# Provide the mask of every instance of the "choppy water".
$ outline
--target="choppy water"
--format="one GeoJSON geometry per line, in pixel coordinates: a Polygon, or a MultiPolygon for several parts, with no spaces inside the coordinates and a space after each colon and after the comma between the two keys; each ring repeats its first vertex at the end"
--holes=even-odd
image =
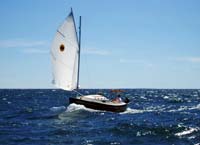
{"type": "MultiPolygon", "coordinates": [[[[120,144],[125,145],[129,144],[148,145],[200,145],[200,90],[161,90],[139,89],[129,89],[122,93],[122,96],[127,97],[131,100],[131,102],[126,112],[122,113],[116,113],[92,110],[79,105],[73,104],[69,105],[67,97],[70,96],[75,96],[75,94],[59,90],[8,90],[0,90],[0,144],[15,144],[25,145],[29,144],[46,145],[70,144],[85,145],[104,145],[108,144],[112,145],[116,145],[120,144]]],[[[102,92],[110,98],[114,95],[108,90],[80,90],[84,94],[102,92]]]]}

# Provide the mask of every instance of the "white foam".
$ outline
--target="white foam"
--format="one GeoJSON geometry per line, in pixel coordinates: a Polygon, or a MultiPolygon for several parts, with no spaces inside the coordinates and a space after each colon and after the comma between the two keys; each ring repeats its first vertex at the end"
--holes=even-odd
{"type": "Polygon", "coordinates": [[[198,131],[199,130],[198,126],[197,128],[194,128],[190,127],[190,128],[186,130],[175,134],[175,136],[181,137],[182,136],[190,134],[194,132],[194,131],[198,131]]]}
{"type": "Polygon", "coordinates": [[[179,111],[192,110],[196,110],[194,109],[200,110],[200,104],[197,104],[199,105],[188,107],[190,106],[181,106],[177,109],[173,109],[168,111],[169,112],[175,112],[179,111]]]}
{"type": "Polygon", "coordinates": [[[122,143],[116,142],[111,142],[111,145],[120,145],[122,143]]]}
{"type": "Polygon", "coordinates": [[[146,100],[147,100],[147,98],[143,96],[142,96],[139,98],[146,100]]]}
{"type": "Polygon", "coordinates": [[[164,96],[164,99],[169,99],[169,96],[164,96]]]}
{"type": "Polygon", "coordinates": [[[1,99],[4,101],[5,101],[8,99],[6,98],[1,99]]]}
{"type": "Polygon", "coordinates": [[[194,106],[190,108],[189,109],[189,110],[198,109],[199,111],[200,107],[200,104],[196,105],[198,106],[194,106]]]}
{"type": "Polygon", "coordinates": [[[79,110],[85,110],[91,112],[104,112],[102,111],[96,110],[87,108],[83,105],[78,105],[80,104],[71,103],[73,104],[70,104],[67,108],[66,112],[71,112],[79,110]]]}
{"type": "MultiPolygon", "coordinates": [[[[83,110],[91,112],[101,112],[101,115],[104,115],[104,111],[105,113],[106,111],[99,110],[95,110],[93,109],[87,108],[83,105],[80,105],[78,104],[73,103],[71,104],[67,107],[66,112],[71,112],[81,110],[83,110]]],[[[145,110],[141,110],[133,109],[128,107],[126,110],[126,111],[119,113],[122,114],[132,114],[141,113],[145,112],[145,110]]]]}
{"type": "Polygon", "coordinates": [[[143,113],[144,111],[145,110],[141,110],[133,109],[128,107],[125,112],[119,113],[122,114],[130,114],[143,113]]]}
{"type": "Polygon", "coordinates": [[[85,106],[84,105],[80,105],[72,103],[73,104],[71,104],[67,107],[66,112],[71,112],[82,109],[85,109],[85,106]]]}
{"type": "Polygon", "coordinates": [[[50,110],[55,112],[59,111],[63,111],[67,109],[66,108],[65,106],[61,106],[57,107],[54,107],[50,108],[50,110]]]}

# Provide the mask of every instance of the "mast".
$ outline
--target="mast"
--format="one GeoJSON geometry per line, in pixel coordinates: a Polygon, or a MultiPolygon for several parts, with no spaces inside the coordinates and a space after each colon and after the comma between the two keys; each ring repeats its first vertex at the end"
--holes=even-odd
{"type": "Polygon", "coordinates": [[[78,55],[78,59],[79,57],[78,62],[78,71],[77,84],[77,89],[79,89],[79,79],[80,65],[80,59],[81,45],[81,15],[79,18],[79,42],[78,47],[79,45],[78,55]]]}

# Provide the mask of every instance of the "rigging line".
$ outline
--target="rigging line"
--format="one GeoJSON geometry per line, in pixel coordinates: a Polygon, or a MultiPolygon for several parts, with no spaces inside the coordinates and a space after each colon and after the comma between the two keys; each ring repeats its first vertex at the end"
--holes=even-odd
{"type": "Polygon", "coordinates": [[[79,92],[75,90],[71,90],[78,94],[82,96],[85,96],[79,92]]]}

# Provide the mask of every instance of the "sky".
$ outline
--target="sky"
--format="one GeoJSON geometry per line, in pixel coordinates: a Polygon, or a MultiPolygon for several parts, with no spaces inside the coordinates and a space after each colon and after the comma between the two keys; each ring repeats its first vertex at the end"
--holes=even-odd
{"type": "Polygon", "coordinates": [[[81,14],[82,18],[82,42],[81,55],[80,84],[81,88],[175,88],[179,89],[184,88],[200,88],[200,1],[198,0],[99,0],[2,0],[0,6],[0,88],[55,88],[51,83],[52,79],[52,71],[50,59],[50,49],[56,30],[70,12],[71,7],[73,8],[76,24],[78,24],[78,19],[81,14]]]}

